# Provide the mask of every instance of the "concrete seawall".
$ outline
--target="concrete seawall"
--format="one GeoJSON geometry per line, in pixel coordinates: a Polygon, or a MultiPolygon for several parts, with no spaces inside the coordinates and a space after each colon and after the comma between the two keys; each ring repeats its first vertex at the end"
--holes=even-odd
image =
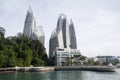
{"type": "Polygon", "coordinates": [[[55,67],[55,70],[80,70],[93,71],[98,71],[101,72],[99,71],[104,72],[111,72],[115,71],[116,67],[112,66],[71,66],[73,67],[69,66],[66,66],[62,67],[55,67]]]}
{"type": "Polygon", "coordinates": [[[17,71],[28,72],[37,72],[50,71],[54,71],[55,69],[55,67],[19,67],[21,68],[17,69],[17,71]]]}
{"type": "Polygon", "coordinates": [[[12,68],[0,68],[0,72],[5,71],[12,71],[25,72],[36,72],[49,71],[54,71],[55,69],[55,67],[14,67],[12,68]]]}
{"type": "Polygon", "coordinates": [[[7,71],[12,71],[25,72],[41,72],[45,71],[43,72],[48,71],[53,71],[56,70],[54,71],[67,70],[81,70],[94,71],[108,72],[111,72],[115,71],[116,67],[112,66],[62,66],[56,67],[58,66],[54,67],[20,67],[6,68],[0,68],[0,72],[7,71]]]}

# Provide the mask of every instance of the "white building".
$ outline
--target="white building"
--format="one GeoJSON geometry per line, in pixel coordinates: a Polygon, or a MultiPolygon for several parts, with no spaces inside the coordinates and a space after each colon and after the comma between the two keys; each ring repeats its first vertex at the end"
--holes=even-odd
{"type": "Polygon", "coordinates": [[[72,59],[74,56],[75,55],[80,55],[80,50],[75,49],[71,49],[63,48],[65,49],[57,48],[54,53],[55,57],[55,61],[57,66],[67,66],[71,64],[67,64],[69,63],[66,61],[70,60],[72,61],[70,62],[74,62],[79,60],[74,59],[76,58],[72,59]],[[68,59],[69,60],[67,60],[67,59],[68,59]]]}
{"type": "Polygon", "coordinates": [[[114,63],[118,61],[117,57],[113,56],[97,56],[95,59],[95,61],[99,61],[101,63],[114,63]]]}

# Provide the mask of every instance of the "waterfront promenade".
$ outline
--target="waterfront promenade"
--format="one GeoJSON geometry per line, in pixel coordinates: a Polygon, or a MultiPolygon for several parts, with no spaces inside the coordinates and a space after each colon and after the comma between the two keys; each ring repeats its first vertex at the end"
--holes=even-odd
{"type": "Polygon", "coordinates": [[[116,67],[114,66],[57,66],[53,67],[18,67],[4,68],[0,68],[0,72],[7,71],[12,71],[25,72],[37,72],[50,71],[56,71],[69,70],[81,70],[92,71],[96,71],[107,72],[111,72],[115,71],[116,67]]]}

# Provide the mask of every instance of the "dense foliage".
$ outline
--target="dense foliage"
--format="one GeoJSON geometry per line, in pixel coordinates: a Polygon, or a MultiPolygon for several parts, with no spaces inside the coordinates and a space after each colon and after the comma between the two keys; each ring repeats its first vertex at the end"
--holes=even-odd
{"type": "Polygon", "coordinates": [[[44,66],[48,64],[47,62],[48,60],[46,52],[44,46],[39,42],[41,41],[35,40],[31,40],[25,36],[19,35],[18,37],[4,38],[3,34],[0,38],[0,67],[7,67],[22,66],[31,66],[29,65],[38,66],[44,66]]]}

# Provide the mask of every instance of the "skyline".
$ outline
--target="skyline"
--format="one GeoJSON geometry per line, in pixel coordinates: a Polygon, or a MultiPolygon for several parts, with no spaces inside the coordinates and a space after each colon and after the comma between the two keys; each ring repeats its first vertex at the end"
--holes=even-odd
{"type": "Polygon", "coordinates": [[[67,1],[61,0],[52,0],[51,2],[48,0],[41,1],[37,0],[36,1],[28,0],[10,0],[12,1],[6,0],[0,0],[0,13],[1,11],[0,18],[0,26],[5,28],[6,31],[5,35],[8,36],[13,36],[17,34],[19,32],[23,32],[25,17],[26,17],[26,13],[30,5],[31,5],[33,12],[34,15],[36,19],[36,23],[42,25],[45,33],[45,46],[48,54],[49,46],[49,42],[50,36],[52,32],[57,25],[57,20],[59,16],[60,13],[62,13],[66,15],[68,19],[71,18],[74,24],[75,32],[76,32],[77,46],[81,51],[81,54],[87,56],[107,55],[112,55],[119,56],[120,51],[119,46],[120,48],[120,30],[119,32],[120,26],[120,4],[119,6],[120,1],[116,0],[102,0],[98,1],[94,0],[75,0],[77,1],[69,0],[65,0],[67,1]]]}

